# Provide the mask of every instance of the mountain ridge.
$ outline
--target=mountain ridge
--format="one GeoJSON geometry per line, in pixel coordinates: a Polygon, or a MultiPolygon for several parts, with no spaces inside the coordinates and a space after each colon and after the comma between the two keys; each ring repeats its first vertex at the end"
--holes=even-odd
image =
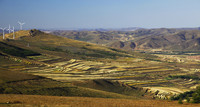
{"type": "Polygon", "coordinates": [[[107,46],[120,49],[129,50],[142,50],[146,49],[147,50],[152,49],[169,50],[176,51],[174,50],[181,51],[199,51],[200,49],[199,39],[200,37],[200,30],[196,29],[190,29],[185,30],[184,28],[176,29],[158,28],[160,29],[140,29],[133,31],[108,31],[104,32],[98,31],[58,31],[52,32],[53,34],[77,40],[85,41],[98,44],[107,46]],[[134,44],[135,45],[130,45],[130,44],[134,44]]]}

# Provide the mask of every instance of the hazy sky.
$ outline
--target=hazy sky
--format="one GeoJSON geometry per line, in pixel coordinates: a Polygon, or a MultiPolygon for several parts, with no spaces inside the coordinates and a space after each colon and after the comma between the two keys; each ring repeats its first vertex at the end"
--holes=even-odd
{"type": "Polygon", "coordinates": [[[10,24],[19,28],[17,21],[25,22],[24,28],[28,29],[31,28],[54,28],[58,29],[63,28],[69,29],[70,28],[114,28],[135,27],[154,28],[165,27],[169,28],[180,27],[200,27],[200,0],[0,0],[0,27],[6,27],[10,24]]]}

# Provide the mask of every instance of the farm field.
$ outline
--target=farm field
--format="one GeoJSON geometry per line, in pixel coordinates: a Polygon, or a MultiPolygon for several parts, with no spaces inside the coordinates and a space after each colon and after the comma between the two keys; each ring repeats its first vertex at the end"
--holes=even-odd
{"type": "MultiPolygon", "coordinates": [[[[158,89],[162,95],[164,92],[167,100],[170,96],[182,93],[183,92],[191,90],[194,87],[199,85],[198,80],[190,79],[173,78],[169,78],[170,75],[194,75],[199,74],[197,70],[194,69],[198,69],[198,61],[194,62],[193,60],[193,67],[188,68],[187,66],[183,66],[181,62],[170,63],[164,60],[156,61],[137,58],[130,58],[126,57],[128,58],[113,60],[111,59],[106,61],[102,60],[98,61],[89,61],[72,59],[68,61],[52,63],[50,68],[48,67],[44,69],[35,70],[26,70],[23,72],[27,72],[36,75],[42,76],[60,81],[65,82],[81,81],[90,80],[95,80],[102,79],[114,81],[118,81],[129,86],[138,87],[146,89],[151,90],[150,92],[156,92],[158,89]],[[163,91],[164,87],[166,89],[163,91]]],[[[171,58],[177,59],[178,55],[177,57],[173,57],[171,58]]]]}
{"type": "MultiPolygon", "coordinates": [[[[169,78],[170,75],[197,75],[198,71],[196,69],[200,68],[192,62],[194,66],[189,68],[186,66],[184,66],[180,63],[176,62],[175,65],[167,62],[148,60],[140,58],[130,58],[120,58],[116,60],[111,59],[109,60],[90,61],[71,59],[66,61],[47,63],[47,66],[25,67],[21,68],[16,66],[11,67],[8,69],[17,69],[23,72],[31,74],[48,78],[62,82],[68,82],[72,83],[75,81],[80,81],[83,83],[88,80],[97,80],[101,79],[105,80],[109,80],[113,82],[117,81],[128,86],[133,87],[137,87],[145,89],[143,90],[148,90],[147,92],[152,94],[152,96],[155,96],[155,92],[159,91],[158,95],[156,95],[157,98],[162,98],[159,96],[165,96],[161,99],[168,99],[172,96],[177,95],[186,91],[193,89],[199,85],[198,80],[192,79],[169,78]]],[[[49,59],[44,61],[56,59],[54,57],[40,56],[42,57],[36,56],[37,57],[31,56],[32,59],[36,61],[40,61],[44,59],[49,59]]],[[[84,87],[89,88],[86,86],[80,84],[80,83],[75,85],[84,87]]],[[[96,87],[91,87],[94,88],[96,87]]]]}

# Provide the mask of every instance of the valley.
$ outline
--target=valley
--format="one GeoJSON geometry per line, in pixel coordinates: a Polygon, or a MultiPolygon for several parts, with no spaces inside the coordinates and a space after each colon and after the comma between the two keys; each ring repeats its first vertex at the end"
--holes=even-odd
{"type": "Polygon", "coordinates": [[[63,37],[45,33],[41,31],[33,29],[34,30],[20,31],[16,32],[16,40],[11,39],[12,34],[6,34],[6,40],[0,40],[0,71],[1,75],[0,82],[1,87],[0,92],[2,94],[23,94],[40,95],[63,96],[95,97],[108,98],[142,99],[150,100],[155,99],[170,100],[171,97],[175,97],[184,92],[197,89],[196,88],[199,84],[200,77],[199,56],[198,52],[191,52],[179,53],[171,51],[146,51],[142,50],[128,51],[116,48],[99,45],[70,39],[63,37]]]}
{"type": "Polygon", "coordinates": [[[162,0],[0,0],[1,19],[0,22],[0,107],[200,107],[200,27],[199,0],[162,0]]]}

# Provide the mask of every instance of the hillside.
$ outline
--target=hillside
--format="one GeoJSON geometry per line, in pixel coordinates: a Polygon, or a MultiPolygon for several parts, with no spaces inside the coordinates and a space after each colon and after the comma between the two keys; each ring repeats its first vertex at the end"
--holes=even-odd
{"type": "Polygon", "coordinates": [[[131,33],[134,31],[130,31],[130,34],[125,34],[128,32],[120,31],[64,31],[60,30],[62,31],[52,31],[51,33],[55,35],[63,36],[68,38],[82,41],[98,44],[107,45],[105,44],[110,44],[112,42],[121,40],[122,41],[132,40],[134,38],[131,36],[135,35],[131,33]]]}
{"type": "Polygon", "coordinates": [[[7,33],[6,38],[11,38],[3,41],[3,42],[11,45],[20,47],[26,49],[30,49],[33,51],[44,54],[57,55],[64,57],[79,58],[87,58],[91,59],[94,58],[106,58],[104,57],[110,58],[114,58],[118,56],[125,56],[127,55],[122,52],[120,52],[116,50],[114,50],[110,48],[104,47],[89,43],[78,41],[61,37],[60,37],[42,32],[37,30],[33,30],[29,31],[22,31],[16,32],[16,38],[14,41],[12,38],[12,34],[8,34],[7,33]]]}
{"type": "MultiPolygon", "coordinates": [[[[162,54],[152,55],[150,54],[132,51],[131,52],[118,49],[115,47],[124,47],[128,49],[127,45],[132,46],[131,50],[137,48],[137,43],[130,41],[121,41],[120,44],[113,44],[113,48],[75,40],[42,32],[38,30],[16,31],[16,38],[12,40],[12,34],[6,34],[6,39],[4,40],[0,39],[0,56],[2,60],[0,60],[1,65],[0,66],[2,75],[1,79],[1,93],[7,94],[7,93],[48,95],[59,96],[81,96],[86,97],[121,98],[146,99],[170,99],[170,98],[186,91],[189,91],[195,88],[199,85],[199,79],[195,79],[200,75],[199,70],[199,61],[194,58],[199,56],[177,55],[168,55],[162,54]],[[14,75],[22,75],[15,78],[14,75]]],[[[133,33],[137,31],[123,33],[124,35],[133,33]]],[[[160,34],[165,34],[163,33],[169,30],[164,29],[160,34]]],[[[142,34],[137,39],[144,37],[142,34]]],[[[175,34],[171,31],[172,35],[175,34]]]]}
{"type": "Polygon", "coordinates": [[[67,37],[73,39],[90,42],[93,43],[104,45],[120,49],[129,50],[137,50],[158,49],[162,50],[179,51],[199,51],[200,47],[199,42],[200,35],[200,31],[199,30],[187,29],[171,29],[162,28],[158,29],[141,29],[134,31],[107,31],[103,32],[93,31],[57,31],[51,32],[54,34],[67,37]]]}
{"type": "MultiPolygon", "coordinates": [[[[91,97],[126,98],[136,98],[136,96],[132,96],[126,95],[122,93],[117,93],[113,91],[101,90],[91,88],[76,86],[72,84],[68,81],[62,82],[58,79],[52,79],[48,76],[41,76],[41,74],[49,73],[53,75],[57,75],[68,74],[64,71],[71,68],[64,69],[63,65],[60,65],[59,63],[82,60],[84,62],[89,61],[93,61],[110,59],[114,59],[125,56],[132,57],[131,55],[123,51],[97,45],[60,37],[42,32],[38,30],[32,30],[28,31],[18,31],[15,35],[16,37],[13,41],[12,34],[6,34],[6,40],[0,40],[0,76],[0,94],[27,94],[42,95],[65,96],[78,96],[91,97]]],[[[86,71],[87,73],[91,71],[89,66],[85,65],[87,67],[80,69],[75,69],[71,72],[84,73],[86,71]]],[[[137,94],[139,99],[143,94],[137,94]]]]}
{"type": "Polygon", "coordinates": [[[135,99],[137,97],[133,97],[121,94],[116,94],[118,93],[104,91],[81,87],[72,85],[70,82],[61,82],[50,79],[44,77],[33,75],[29,73],[26,73],[22,72],[26,67],[26,69],[41,67],[37,65],[24,64],[26,63],[9,60],[4,56],[0,55],[0,94],[20,94],[41,95],[60,96],[65,96],[94,97],[113,98],[133,98],[135,99]]]}
{"type": "Polygon", "coordinates": [[[118,81],[114,81],[102,79],[97,79],[99,80],[94,80],[80,81],[76,81],[71,83],[77,86],[85,87],[94,89],[106,91],[110,92],[114,92],[120,94],[122,94],[130,96],[137,96],[137,98],[141,98],[141,96],[145,94],[145,91],[140,88],[135,87],[131,87],[122,83],[118,81]]]}
{"type": "Polygon", "coordinates": [[[200,31],[198,30],[188,30],[184,31],[179,31],[175,33],[170,34],[156,35],[145,36],[136,40],[135,40],[138,49],[157,49],[168,50],[185,51],[199,51],[200,47],[199,41],[200,35],[200,31]]]}

